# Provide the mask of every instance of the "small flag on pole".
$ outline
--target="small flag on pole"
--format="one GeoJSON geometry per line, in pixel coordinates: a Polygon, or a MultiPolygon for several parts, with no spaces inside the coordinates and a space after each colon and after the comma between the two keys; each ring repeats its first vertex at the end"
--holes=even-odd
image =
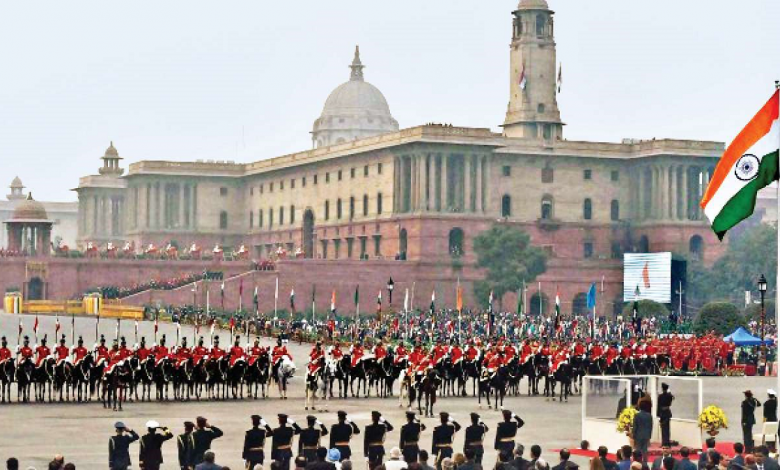
{"type": "Polygon", "coordinates": [[[220,287],[221,305],[222,310],[224,310],[224,306],[225,290],[225,284],[224,280],[223,280],[220,287]]]}
{"type": "Polygon", "coordinates": [[[560,295],[558,290],[556,290],[555,305],[555,311],[554,328],[556,332],[559,332],[561,328],[560,317],[561,310],[560,305],[560,295]]]}
{"type": "Polygon", "coordinates": [[[462,288],[459,284],[456,289],[456,307],[459,313],[463,308],[463,295],[462,288]]]}
{"type": "Polygon", "coordinates": [[[378,292],[377,301],[377,312],[378,314],[381,313],[382,305],[382,292],[381,288],[378,292]]]}
{"type": "Polygon", "coordinates": [[[430,312],[433,314],[435,311],[435,305],[436,297],[435,288],[432,292],[431,299],[430,308],[430,312]]]}
{"type": "Polygon", "coordinates": [[[559,64],[559,69],[557,79],[557,92],[559,93],[561,92],[562,78],[562,64],[559,64]]]}
{"type": "Polygon", "coordinates": [[[59,320],[58,314],[56,315],[55,316],[55,341],[58,336],[59,336],[59,332],[61,328],[61,326],[59,320]]]}
{"type": "Polygon", "coordinates": [[[255,308],[255,312],[256,316],[259,311],[259,305],[258,288],[259,287],[255,286],[253,296],[253,304],[255,308]]]}
{"type": "Polygon", "coordinates": [[[295,304],[295,295],[294,288],[292,288],[290,294],[290,303],[291,315],[294,315],[296,311],[295,304]]]}
{"type": "Polygon", "coordinates": [[[526,89],[527,85],[527,78],[525,72],[524,64],[523,63],[520,73],[519,78],[519,82],[520,89],[524,91],[526,89]]]}
{"type": "Polygon", "coordinates": [[[335,316],[336,314],[336,292],[335,288],[332,292],[331,303],[330,308],[331,314],[335,316]]]}

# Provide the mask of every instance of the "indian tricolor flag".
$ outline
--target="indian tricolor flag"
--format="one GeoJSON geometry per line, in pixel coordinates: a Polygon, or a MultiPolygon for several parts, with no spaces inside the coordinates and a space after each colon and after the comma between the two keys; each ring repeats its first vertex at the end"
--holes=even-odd
{"type": "Polygon", "coordinates": [[[700,204],[711,224],[713,230],[721,240],[729,229],[753,213],[758,191],[778,179],[778,155],[780,144],[780,132],[778,116],[780,105],[780,91],[779,89],[753,118],[728,147],[719,162],[700,204]]]}

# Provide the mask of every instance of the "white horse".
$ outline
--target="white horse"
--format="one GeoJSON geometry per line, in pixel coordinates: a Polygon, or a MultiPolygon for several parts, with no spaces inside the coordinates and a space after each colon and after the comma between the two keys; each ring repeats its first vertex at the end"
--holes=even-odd
{"type": "Polygon", "coordinates": [[[408,373],[411,365],[401,371],[398,378],[400,384],[399,397],[399,408],[402,408],[404,405],[404,400],[408,395],[408,404],[407,409],[411,412],[411,404],[414,399],[415,390],[412,385],[413,377],[410,377],[408,373]]]}
{"type": "Polygon", "coordinates": [[[274,378],[277,382],[281,399],[287,399],[287,383],[290,378],[293,377],[296,367],[293,361],[287,356],[283,356],[281,360],[275,377],[274,378]]]}

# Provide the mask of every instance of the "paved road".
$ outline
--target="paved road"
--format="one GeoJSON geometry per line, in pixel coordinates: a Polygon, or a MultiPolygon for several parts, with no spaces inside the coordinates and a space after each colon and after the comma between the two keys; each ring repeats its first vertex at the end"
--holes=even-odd
{"type": "MultiPolygon", "coordinates": [[[[34,465],[40,468],[56,453],[62,453],[81,468],[105,468],[107,460],[107,440],[112,432],[112,424],[119,419],[140,432],[146,420],[154,419],[180,433],[183,421],[203,415],[225,432],[225,437],[215,441],[214,449],[220,462],[235,468],[244,468],[240,459],[244,431],[249,427],[249,416],[256,413],[275,424],[275,415],[280,412],[288,413],[301,424],[308,413],[303,408],[302,378],[294,377],[289,400],[281,402],[275,394],[266,400],[248,401],[169,403],[129,403],[122,413],[106,411],[98,404],[23,404],[0,405],[0,423],[4,424],[0,437],[0,459],[4,460],[10,456],[20,458],[24,466],[34,465]]],[[[567,403],[547,401],[542,397],[508,397],[504,406],[520,415],[527,423],[517,437],[528,447],[535,442],[543,446],[547,460],[556,464],[557,458],[549,449],[578,446],[581,432],[580,420],[581,402],[579,397],[574,397],[567,403]]],[[[760,399],[764,398],[766,388],[775,388],[775,380],[762,378],[705,378],[704,383],[704,403],[723,406],[733,426],[718,437],[723,441],[740,439],[739,408],[742,389],[752,388],[760,399]]],[[[328,426],[336,421],[335,411],[342,409],[348,412],[361,429],[369,422],[371,410],[380,410],[393,425],[400,426],[404,421],[404,409],[399,408],[397,399],[372,399],[331,400],[328,413],[317,412],[318,417],[328,426]]],[[[435,410],[450,412],[454,419],[465,425],[470,412],[478,410],[475,398],[440,398],[435,410]]],[[[1,314],[0,319],[0,334],[9,336],[14,347],[18,328],[18,316],[1,314]]],[[[76,335],[82,335],[90,346],[95,338],[95,321],[90,319],[76,318],[76,335]]],[[[490,428],[487,441],[492,441],[500,412],[481,410],[482,416],[490,428]]],[[[299,369],[303,368],[309,347],[292,344],[290,348],[299,369]]],[[[165,468],[175,468],[176,448],[172,441],[164,446],[165,468]]],[[[45,332],[52,338],[54,331],[54,317],[40,317],[40,337],[45,332]]],[[[424,419],[429,429],[423,436],[421,445],[430,450],[431,431],[438,419],[424,419]]],[[[111,340],[114,335],[116,322],[103,320],[99,330],[111,340]]],[[[352,440],[355,459],[363,460],[361,435],[352,440]]],[[[142,322],[139,333],[150,339],[153,335],[152,322],[142,322]]],[[[160,324],[160,333],[175,339],[175,328],[168,324],[160,324]]],[[[397,445],[399,435],[397,429],[387,437],[386,448],[397,445]]],[[[34,317],[22,317],[26,334],[32,332],[34,317]]],[[[122,331],[130,339],[133,334],[133,322],[123,322],[122,331]]],[[[70,318],[60,318],[64,333],[70,338],[70,318]]],[[[496,454],[491,450],[486,453],[485,463],[492,467],[496,454]]],[[[681,406],[687,400],[685,391],[677,390],[681,406]]],[[[462,450],[463,432],[456,439],[456,450],[462,450]]],[[[133,461],[137,462],[138,445],[132,445],[133,461]]],[[[182,332],[192,338],[193,330],[184,327],[182,332]]],[[[229,336],[222,331],[223,342],[229,336]]],[[[610,402],[602,406],[612,410],[610,402]]]]}

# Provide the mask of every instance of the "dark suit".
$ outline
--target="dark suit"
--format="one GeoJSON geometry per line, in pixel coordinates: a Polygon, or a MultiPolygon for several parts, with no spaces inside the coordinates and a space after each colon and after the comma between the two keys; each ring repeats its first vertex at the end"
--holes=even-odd
{"type": "Polygon", "coordinates": [[[743,442],[747,452],[752,452],[754,446],[753,437],[753,427],[755,423],[755,409],[761,406],[761,403],[753,397],[746,397],[741,404],[741,422],[743,434],[743,442]]]}
{"type": "Polygon", "coordinates": [[[293,426],[283,425],[272,430],[272,443],[271,458],[280,462],[282,470],[288,470],[291,457],[292,457],[292,443],[294,435],[298,434],[302,431],[296,422],[291,425],[293,426]]]}
{"type": "Polygon", "coordinates": [[[109,440],[109,468],[112,470],[124,470],[131,466],[129,447],[131,443],[139,439],[139,435],[133,431],[128,431],[129,434],[117,435],[112,436],[109,440]]]}
{"type": "Polygon", "coordinates": [[[194,444],[192,437],[193,433],[191,432],[180,434],[177,438],[177,442],[179,466],[181,470],[189,470],[194,468],[193,456],[194,444]]]}
{"type": "Polygon", "coordinates": [[[764,461],[764,470],[780,470],[780,467],[777,460],[772,458],[766,458],[764,461]]]}
{"type": "MultiPolygon", "coordinates": [[[[464,452],[469,449],[472,449],[475,453],[475,457],[474,462],[481,465],[484,452],[484,437],[488,430],[488,427],[482,423],[472,424],[465,429],[464,452]]],[[[517,470],[526,470],[524,468],[517,470]]]]}
{"type": "Polygon", "coordinates": [[[263,427],[258,426],[246,431],[245,436],[242,457],[250,468],[254,468],[255,465],[260,464],[262,465],[264,461],[264,447],[267,436],[271,435],[271,427],[267,425],[263,427]]]}
{"type": "Polygon", "coordinates": [[[517,418],[512,420],[499,423],[497,427],[494,448],[499,452],[504,451],[513,452],[515,445],[515,437],[518,431],[525,423],[519,418],[517,418]]]}
{"type": "Polygon", "coordinates": [[[146,470],[159,470],[160,466],[163,462],[163,458],[161,450],[162,444],[166,441],[172,439],[173,435],[167,428],[163,428],[161,434],[146,434],[140,438],[139,461],[140,468],[146,470]]]}
{"type": "Polygon", "coordinates": [[[567,461],[560,462],[559,464],[553,467],[552,466],[552,470],[575,470],[579,469],[579,465],[573,462],[571,462],[567,460],[567,461]]]}
{"type": "Polygon", "coordinates": [[[643,460],[647,462],[649,444],[652,434],[653,420],[652,416],[647,411],[641,411],[635,415],[632,432],[636,448],[642,452],[643,460]]]}
{"type": "Polygon", "coordinates": [[[606,458],[600,458],[605,469],[606,470],[617,470],[618,466],[616,462],[608,459],[606,458]]]}
{"type": "Polygon", "coordinates": [[[776,397],[770,397],[763,405],[763,417],[765,422],[778,422],[777,413],[778,401],[776,397]]]}
{"type": "Polygon", "coordinates": [[[200,428],[195,430],[192,435],[193,445],[193,466],[203,462],[203,456],[206,451],[211,449],[212,441],[222,436],[223,432],[218,428],[214,426],[207,428],[200,428]]]}
{"type": "Polygon", "coordinates": [[[742,470],[745,465],[744,455],[740,454],[736,454],[732,459],[729,465],[728,469],[731,470],[742,470]]]}
{"type": "Polygon", "coordinates": [[[366,426],[364,434],[364,456],[369,458],[369,468],[372,469],[381,465],[385,452],[384,443],[387,432],[392,431],[394,427],[388,422],[380,422],[375,424],[373,423],[366,426]]]}
{"type": "Polygon", "coordinates": [[[660,421],[662,445],[670,445],[671,440],[670,435],[670,421],[672,417],[672,413],[671,408],[674,397],[670,392],[663,392],[658,397],[656,414],[660,421]]]}
{"type": "Polygon", "coordinates": [[[308,463],[316,462],[316,452],[320,444],[321,437],[325,436],[329,433],[323,424],[318,427],[311,426],[302,430],[299,436],[299,446],[298,455],[304,457],[308,463]]]}
{"type": "Polygon", "coordinates": [[[354,435],[360,434],[360,430],[354,422],[349,423],[343,422],[345,423],[338,423],[332,426],[330,432],[330,443],[329,448],[335,448],[339,450],[341,455],[341,460],[349,460],[351,456],[350,440],[353,434],[354,435]]]}
{"type": "MultiPolygon", "coordinates": [[[[656,458],[653,462],[651,468],[653,470],[664,470],[663,461],[666,457],[662,455],[656,458]]],[[[667,456],[673,458],[676,467],[677,461],[677,459],[675,459],[671,456],[667,456]]]]}
{"type": "Polygon", "coordinates": [[[529,470],[530,465],[530,461],[525,459],[522,457],[515,457],[514,459],[510,461],[510,463],[515,469],[520,470],[529,470]]]}
{"type": "Polygon", "coordinates": [[[687,458],[683,458],[677,462],[674,468],[674,470],[696,470],[696,465],[687,458]]]}
{"type": "Polygon", "coordinates": [[[453,454],[453,446],[455,433],[461,429],[461,425],[454,421],[450,423],[442,424],[434,428],[432,439],[432,454],[436,456],[436,468],[441,468],[441,461],[445,458],[451,457],[453,454]]]}
{"type": "Polygon", "coordinates": [[[399,446],[406,462],[409,463],[417,462],[419,453],[419,442],[421,432],[426,429],[425,425],[416,421],[402,425],[400,432],[400,441],[399,446]]]}

